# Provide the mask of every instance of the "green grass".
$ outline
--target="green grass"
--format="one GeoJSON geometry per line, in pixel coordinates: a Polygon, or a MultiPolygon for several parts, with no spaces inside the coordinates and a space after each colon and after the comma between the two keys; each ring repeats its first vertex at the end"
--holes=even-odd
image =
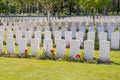
{"type": "MultiPolygon", "coordinates": [[[[17,58],[8,58],[0,57],[0,80],[119,80],[120,78],[120,51],[111,50],[111,56],[110,60],[114,62],[111,65],[103,64],[82,63],[72,62],[57,61],[45,60],[38,60],[34,58],[33,59],[17,58]]],[[[95,50],[95,57],[97,58],[99,57],[98,50],[95,50]]]]}

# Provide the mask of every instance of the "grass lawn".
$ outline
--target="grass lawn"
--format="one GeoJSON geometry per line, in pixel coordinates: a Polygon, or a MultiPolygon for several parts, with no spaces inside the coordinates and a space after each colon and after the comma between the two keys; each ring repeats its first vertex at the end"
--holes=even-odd
{"type": "MultiPolygon", "coordinates": [[[[30,59],[18,58],[8,58],[0,57],[0,80],[120,80],[120,51],[116,51],[114,50],[112,51],[111,52],[111,61],[113,61],[113,63],[111,65],[103,64],[82,63],[72,62],[57,61],[45,60],[30,59]]],[[[95,56],[96,58],[99,57],[98,52],[99,54],[98,50],[95,50],[95,56]]]]}

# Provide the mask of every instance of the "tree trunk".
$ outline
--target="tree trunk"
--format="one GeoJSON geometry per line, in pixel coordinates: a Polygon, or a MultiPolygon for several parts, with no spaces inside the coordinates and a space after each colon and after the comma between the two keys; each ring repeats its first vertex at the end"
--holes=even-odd
{"type": "Polygon", "coordinates": [[[112,15],[114,15],[114,14],[115,6],[114,8],[115,5],[113,0],[112,5],[112,15]]]}
{"type": "Polygon", "coordinates": [[[78,4],[77,7],[76,12],[78,16],[80,11],[78,4]]]}
{"type": "Polygon", "coordinates": [[[95,12],[93,8],[92,11],[93,23],[95,26],[95,16],[94,12],[95,12]]]}
{"type": "Polygon", "coordinates": [[[47,14],[47,16],[48,26],[50,26],[50,11],[48,9],[47,14]]]}
{"type": "Polygon", "coordinates": [[[93,13],[93,23],[95,26],[95,15],[93,13]]]}
{"type": "Polygon", "coordinates": [[[72,11],[71,10],[72,6],[71,8],[72,4],[72,2],[70,2],[69,7],[69,14],[71,17],[71,13],[72,11]]]}
{"type": "Polygon", "coordinates": [[[117,0],[117,16],[119,13],[120,8],[119,10],[120,7],[120,3],[119,0],[117,0]]]}
{"type": "Polygon", "coordinates": [[[105,15],[108,15],[109,9],[109,7],[107,6],[105,11],[105,15]]]}
{"type": "Polygon", "coordinates": [[[26,8],[25,12],[27,13],[27,5],[26,8]]]}

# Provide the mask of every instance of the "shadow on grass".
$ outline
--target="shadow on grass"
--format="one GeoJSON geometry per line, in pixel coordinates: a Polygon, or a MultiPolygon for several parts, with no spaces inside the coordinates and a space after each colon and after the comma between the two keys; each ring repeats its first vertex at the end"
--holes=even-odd
{"type": "Polygon", "coordinates": [[[114,62],[111,63],[115,65],[120,65],[120,63],[114,62]]]}
{"type": "Polygon", "coordinates": [[[9,58],[21,58],[32,59],[37,57],[35,56],[28,55],[22,56],[22,57],[17,54],[0,54],[0,57],[9,58]]]}

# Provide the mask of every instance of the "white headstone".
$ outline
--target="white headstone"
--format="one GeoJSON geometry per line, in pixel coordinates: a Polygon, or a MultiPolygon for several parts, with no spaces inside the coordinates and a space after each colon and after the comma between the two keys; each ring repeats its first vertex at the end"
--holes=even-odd
{"type": "Polygon", "coordinates": [[[106,22],[104,22],[103,25],[105,31],[107,31],[108,25],[108,23],[106,22]]]}
{"type": "Polygon", "coordinates": [[[14,33],[16,34],[19,29],[18,26],[14,26],[14,33]]]}
{"type": "Polygon", "coordinates": [[[110,23],[111,28],[112,27],[115,27],[116,29],[116,24],[114,22],[110,23]]]}
{"type": "Polygon", "coordinates": [[[70,31],[66,31],[65,34],[66,46],[69,46],[70,44],[71,39],[72,41],[72,32],[70,31]]]}
{"type": "Polygon", "coordinates": [[[100,32],[104,32],[104,27],[98,27],[98,34],[100,32]]]}
{"type": "Polygon", "coordinates": [[[111,48],[114,49],[119,49],[119,32],[113,32],[111,36],[111,48]]]}
{"type": "Polygon", "coordinates": [[[88,60],[92,60],[94,57],[94,41],[90,40],[86,40],[85,42],[84,40],[84,51],[85,59],[88,60]]]}
{"type": "Polygon", "coordinates": [[[51,39],[51,32],[49,31],[45,31],[44,38],[45,39],[51,39]]]}
{"type": "Polygon", "coordinates": [[[58,58],[63,58],[61,57],[65,56],[66,52],[66,41],[64,40],[56,40],[56,53],[58,58]]]}
{"type": "Polygon", "coordinates": [[[58,26],[51,27],[53,28],[53,36],[55,36],[55,32],[58,31],[58,26]]]}
{"type": "Polygon", "coordinates": [[[120,26],[118,26],[118,32],[120,32],[120,26]]]}
{"type": "Polygon", "coordinates": [[[83,32],[84,37],[85,35],[86,27],[85,26],[81,26],[80,28],[79,26],[79,31],[82,32],[83,32]]]}
{"type": "Polygon", "coordinates": [[[110,41],[111,37],[112,32],[114,32],[114,27],[108,27],[108,38],[110,41]]]}
{"type": "Polygon", "coordinates": [[[70,57],[73,58],[78,54],[80,53],[80,42],[77,40],[71,40],[70,43],[70,57]]]}
{"type": "Polygon", "coordinates": [[[67,31],[67,27],[63,26],[61,27],[62,29],[62,37],[66,38],[65,37],[65,32],[67,31]]]}
{"type": "Polygon", "coordinates": [[[50,31],[50,27],[48,26],[44,26],[44,31],[50,31]]]}
{"type": "Polygon", "coordinates": [[[54,36],[55,43],[56,45],[56,40],[60,40],[61,38],[61,32],[59,31],[55,31],[55,38],[54,36]]]}
{"type": "Polygon", "coordinates": [[[42,31],[42,26],[36,26],[36,31],[42,31]]]}
{"type": "Polygon", "coordinates": [[[7,53],[10,54],[14,54],[15,52],[15,48],[14,39],[12,38],[7,38],[7,53]]]}
{"type": "Polygon", "coordinates": [[[55,24],[54,22],[55,26],[59,27],[59,22],[55,22],[55,24]]]}
{"type": "Polygon", "coordinates": [[[81,32],[76,32],[76,40],[79,40],[80,44],[83,43],[83,33],[81,32]]]}
{"type": "Polygon", "coordinates": [[[19,54],[21,57],[21,54],[25,52],[26,49],[27,51],[27,42],[26,38],[23,38],[19,39],[18,48],[19,46],[19,54]]]}
{"type": "Polygon", "coordinates": [[[25,37],[27,40],[28,45],[29,44],[32,38],[32,31],[30,30],[28,31],[26,31],[25,33],[25,37]]]}
{"type": "Polygon", "coordinates": [[[76,38],[76,26],[71,26],[72,36],[72,38],[76,38]]]}
{"type": "Polygon", "coordinates": [[[7,33],[7,37],[13,38],[13,34],[12,30],[8,30],[7,33]]]}
{"type": "Polygon", "coordinates": [[[89,33],[90,32],[94,32],[94,28],[95,27],[91,26],[89,27],[88,28],[89,33]]]}
{"type": "Polygon", "coordinates": [[[100,60],[103,61],[109,61],[110,59],[110,42],[108,41],[102,40],[104,41],[100,41],[100,60]]]}
{"type": "Polygon", "coordinates": [[[4,39],[0,38],[0,55],[3,51],[3,40],[4,39]]]}
{"type": "Polygon", "coordinates": [[[53,44],[52,39],[44,39],[44,49],[46,50],[47,54],[48,55],[52,54],[51,53],[50,49],[51,51],[53,48],[53,44]]]}
{"type": "Polygon", "coordinates": [[[35,31],[35,38],[39,39],[39,44],[40,46],[42,36],[41,35],[41,31],[35,31]]]}
{"type": "Polygon", "coordinates": [[[61,26],[65,26],[65,22],[61,22],[61,26]]]}
{"type": "Polygon", "coordinates": [[[81,25],[82,26],[86,27],[86,22],[82,22],[81,25]]]}
{"type": "Polygon", "coordinates": [[[5,28],[3,24],[1,27],[0,25],[0,30],[5,30],[5,28]]]}
{"type": "Polygon", "coordinates": [[[101,23],[100,22],[96,22],[96,27],[101,27],[101,23]]]}
{"type": "Polygon", "coordinates": [[[105,32],[100,32],[99,35],[99,41],[106,40],[107,40],[107,33],[105,32]]]}
{"type": "Polygon", "coordinates": [[[39,39],[35,38],[31,40],[31,50],[32,56],[36,56],[37,52],[40,48],[39,41],[39,39]]]}
{"type": "Polygon", "coordinates": [[[74,23],[74,24],[78,30],[79,28],[79,21],[75,22],[74,23]]]}
{"type": "Polygon", "coordinates": [[[22,31],[17,30],[16,35],[16,43],[18,43],[19,39],[22,38],[22,31]]]}
{"type": "Polygon", "coordinates": [[[94,26],[93,22],[89,22],[89,27],[94,26]]]}
{"type": "Polygon", "coordinates": [[[99,36],[100,32],[104,32],[104,27],[99,27],[97,28],[98,34],[98,38],[99,40],[99,36]]]}
{"type": "Polygon", "coordinates": [[[12,30],[12,26],[8,25],[7,27],[6,25],[7,30],[12,30]]]}
{"type": "Polygon", "coordinates": [[[87,40],[91,40],[95,41],[95,32],[88,32],[87,36],[87,40]]]}
{"type": "Polygon", "coordinates": [[[25,32],[30,32],[25,30],[27,29],[21,29],[22,33],[22,36],[25,37],[26,37],[26,35],[27,33],[25,32]]]}
{"type": "Polygon", "coordinates": [[[1,37],[3,41],[4,39],[4,30],[0,30],[0,39],[1,37]]]}
{"type": "Polygon", "coordinates": [[[29,26],[29,30],[34,31],[34,25],[30,25],[32,26],[29,26]]]}

